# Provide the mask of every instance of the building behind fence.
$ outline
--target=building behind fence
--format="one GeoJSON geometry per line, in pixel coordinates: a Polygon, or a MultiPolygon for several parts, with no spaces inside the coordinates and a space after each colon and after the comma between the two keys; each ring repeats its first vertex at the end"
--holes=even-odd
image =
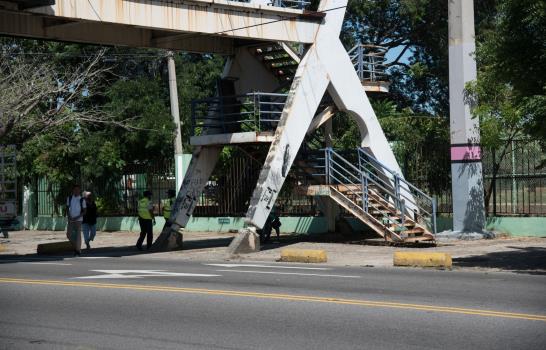
{"type": "MultiPolygon", "coordinates": [[[[498,161],[501,155],[499,150],[483,150],[484,189],[492,191],[488,201],[488,214],[495,216],[546,216],[546,169],[539,167],[545,156],[538,143],[524,140],[516,140],[509,145],[500,164],[497,174],[493,176],[494,161],[498,161]]],[[[146,189],[152,191],[156,214],[161,214],[161,200],[166,198],[166,191],[175,188],[174,166],[168,161],[159,161],[153,165],[134,165],[127,167],[122,175],[101,181],[90,181],[82,180],[82,189],[91,191],[96,195],[100,216],[136,216],[138,200],[146,189]]],[[[193,216],[218,217],[226,216],[241,217],[245,215],[253,191],[258,178],[261,163],[248,154],[238,154],[230,160],[229,164],[216,170],[201,195],[193,216]]],[[[449,144],[434,146],[437,154],[446,156],[435,157],[435,164],[423,164],[425,158],[420,156],[426,149],[414,150],[411,161],[399,160],[404,172],[408,180],[432,195],[437,199],[439,213],[449,215],[452,211],[449,148],[449,144]]],[[[283,216],[322,216],[321,209],[316,198],[306,196],[293,189],[302,183],[297,176],[289,176],[276,203],[277,212],[283,216]]],[[[62,215],[66,199],[70,192],[70,188],[64,188],[41,177],[35,181],[34,188],[37,198],[35,212],[40,216],[58,216],[62,215]]]]}

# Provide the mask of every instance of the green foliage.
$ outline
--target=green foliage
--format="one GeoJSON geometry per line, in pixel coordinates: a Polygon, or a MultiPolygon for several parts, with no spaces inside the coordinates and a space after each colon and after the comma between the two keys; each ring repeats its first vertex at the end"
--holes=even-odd
{"type": "Polygon", "coordinates": [[[546,3],[538,1],[521,0],[499,0],[496,9],[496,15],[488,20],[487,24],[477,36],[477,50],[478,80],[468,84],[466,96],[471,105],[473,115],[480,119],[482,143],[485,147],[498,148],[507,144],[514,138],[526,134],[544,143],[546,139],[546,40],[546,3]]]}
{"type": "Polygon", "coordinates": [[[182,137],[184,149],[189,152],[190,148],[189,141],[191,134],[191,100],[213,97],[216,91],[216,83],[222,72],[224,61],[222,57],[214,55],[215,56],[188,54],[180,54],[175,57],[177,76],[177,82],[179,98],[179,107],[182,126],[182,137]]]}
{"type": "Polygon", "coordinates": [[[109,113],[121,119],[130,119],[135,130],[130,132],[114,127],[109,127],[104,130],[96,131],[106,138],[116,140],[116,149],[120,151],[111,155],[119,155],[120,161],[137,163],[166,158],[173,154],[174,125],[170,113],[168,91],[163,80],[157,77],[136,77],[131,80],[119,80],[105,90],[106,101],[105,108],[109,113]]]}

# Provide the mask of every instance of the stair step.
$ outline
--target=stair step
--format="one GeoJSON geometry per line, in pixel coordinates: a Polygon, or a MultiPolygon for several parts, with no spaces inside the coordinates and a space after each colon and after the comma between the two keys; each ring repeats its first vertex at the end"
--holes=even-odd
{"type": "Polygon", "coordinates": [[[286,54],[286,51],[283,49],[277,49],[265,50],[258,48],[257,50],[256,48],[255,54],[263,56],[264,55],[269,55],[282,53],[286,54]]]}
{"type": "Polygon", "coordinates": [[[408,235],[422,234],[426,231],[422,228],[417,227],[412,229],[402,231],[402,233],[408,235]]]}
{"type": "Polygon", "coordinates": [[[264,57],[263,61],[266,63],[271,64],[287,62],[293,64],[294,64],[295,61],[289,56],[288,55],[284,56],[281,56],[269,59],[264,57]]]}
{"type": "Polygon", "coordinates": [[[406,222],[403,224],[398,224],[389,226],[389,229],[394,230],[398,229],[402,229],[405,231],[413,228],[414,226],[415,228],[415,224],[410,222],[406,222]]]}

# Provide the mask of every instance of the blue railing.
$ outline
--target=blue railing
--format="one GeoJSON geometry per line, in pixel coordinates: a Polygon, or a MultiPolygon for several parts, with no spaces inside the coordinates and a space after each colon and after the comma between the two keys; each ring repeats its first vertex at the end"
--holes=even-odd
{"type": "Polygon", "coordinates": [[[280,119],[287,98],[287,94],[264,93],[256,92],[240,95],[216,97],[197,100],[193,100],[191,106],[193,135],[217,134],[243,132],[251,131],[260,132],[274,132],[280,119]]]}

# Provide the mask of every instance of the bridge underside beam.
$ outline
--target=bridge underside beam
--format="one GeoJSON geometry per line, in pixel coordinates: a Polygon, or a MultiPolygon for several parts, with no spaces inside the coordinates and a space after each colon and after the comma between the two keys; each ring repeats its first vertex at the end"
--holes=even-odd
{"type": "Polygon", "coordinates": [[[30,38],[92,44],[138,47],[158,48],[200,53],[216,53],[226,55],[233,54],[235,39],[210,36],[201,36],[197,37],[187,33],[179,33],[107,23],[73,21],[71,20],[40,16],[29,15],[24,13],[0,10],[0,35],[17,36],[30,38]]]}
{"type": "Polygon", "coordinates": [[[168,2],[156,0],[141,1],[131,0],[56,0],[54,5],[36,7],[26,10],[10,5],[16,3],[0,0],[0,34],[66,41],[113,45],[120,45],[174,49],[197,52],[215,52],[232,54],[227,48],[233,46],[233,39],[240,39],[308,43],[312,43],[323,17],[322,13],[310,13],[299,10],[219,0],[185,0],[168,2]]]}

